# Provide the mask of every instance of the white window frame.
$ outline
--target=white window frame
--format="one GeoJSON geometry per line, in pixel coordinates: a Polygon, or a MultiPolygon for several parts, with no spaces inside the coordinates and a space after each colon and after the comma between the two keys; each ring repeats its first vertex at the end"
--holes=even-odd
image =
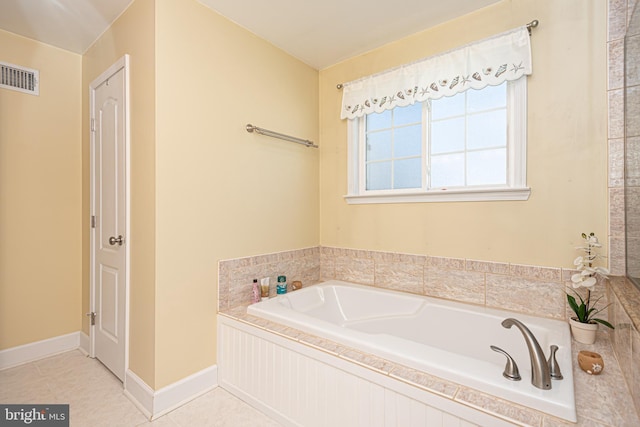
{"type": "MultiPolygon", "coordinates": [[[[507,83],[507,185],[462,187],[447,189],[433,189],[425,191],[419,189],[365,190],[365,131],[366,115],[356,119],[348,120],[348,194],[343,197],[350,204],[397,203],[430,202],[493,201],[517,201],[528,200],[531,190],[526,186],[527,118],[527,89],[526,78],[521,78],[507,83]]],[[[427,147],[423,147],[423,160],[428,154],[427,147]]],[[[423,113],[423,126],[428,126],[426,119],[423,113]]],[[[427,174],[423,173],[423,182],[427,174]]]]}

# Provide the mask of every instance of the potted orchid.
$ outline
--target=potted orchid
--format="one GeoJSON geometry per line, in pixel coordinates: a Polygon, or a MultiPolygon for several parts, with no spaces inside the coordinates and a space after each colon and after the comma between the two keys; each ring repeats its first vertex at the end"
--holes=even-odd
{"type": "Polygon", "coordinates": [[[567,299],[569,305],[575,314],[570,320],[571,330],[576,341],[587,344],[593,344],[595,340],[598,324],[602,324],[612,329],[614,328],[610,323],[605,320],[594,317],[607,307],[606,306],[598,310],[595,306],[601,298],[591,301],[591,289],[598,283],[598,276],[608,280],[607,274],[610,272],[605,268],[594,266],[595,261],[603,256],[599,254],[597,249],[601,247],[594,233],[586,234],[582,232],[582,237],[585,241],[583,246],[576,248],[584,252],[584,255],[578,257],[574,260],[574,264],[579,272],[571,276],[571,281],[574,289],[573,291],[579,299],[580,303],[578,303],[575,297],[567,293],[567,299]],[[584,298],[575,290],[579,288],[586,288],[586,297],[584,298]]]}

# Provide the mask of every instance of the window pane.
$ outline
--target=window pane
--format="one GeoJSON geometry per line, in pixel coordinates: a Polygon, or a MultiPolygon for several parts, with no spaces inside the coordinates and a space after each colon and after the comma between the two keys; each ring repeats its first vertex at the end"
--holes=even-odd
{"type": "Polygon", "coordinates": [[[431,101],[431,114],[432,120],[436,120],[453,116],[463,115],[465,111],[465,92],[462,92],[453,96],[440,98],[440,99],[431,101]]]}
{"type": "Polygon", "coordinates": [[[418,102],[415,104],[403,107],[397,107],[393,110],[394,118],[394,126],[398,126],[406,124],[415,123],[421,122],[422,116],[422,103],[418,102]]]}
{"type": "Polygon", "coordinates": [[[467,122],[468,132],[467,149],[476,149],[480,148],[506,146],[507,137],[506,110],[502,109],[483,113],[470,115],[467,122]]]}
{"type": "Polygon", "coordinates": [[[367,135],[366,160],[368,161],[384,159],[390,159],[392,154],[391,145],[391,131],[383,131],[379,132],[371,133],[367,135]]]}
{"type": "Polygon", "coordinates": [[[506,107],[507,89],[505,82],[497,86],[488,86],[480,90],[470,89],[469,88],[467,98],[468,112],[472,112],[483,111],[489,109],[501,107],[506,107]]]}
{"type": "Polygon", "coordinates": [[[453,154],[449,155],[431,156],[431,187],[434,188],[454,186],[464,186],[464,154],[453,154]]]}
{"type": "Polygon", "coordinates": [[[432,123],[431,130],[431,153],[434,154],[458,151],[464,150],[464,136],[465,138],[464,118],[457,118],[455,119],[445,120],[432,123]]]}
{"type": "Polygon", "coordinates": [[[416,158],[414,159],[409,159],[399,160],[394,162],[394,188],[398,189],[401,188],[421,188],[422,184],[422,158],[416,158]]]}
{"type": "Polygon", "coordinates": [[[392,122],[391,120],[392,116],[392,110],[386,110],[381,113],[371,113],[366,116],[366,127],[367,131],[379,130],[380,129],[391,128],[392,122]]]}
{"type": "Polygon", "coordinates": [[[498,149],[494,150],[488,150],[468,153],[467,161],[468,175],[467,180],[469,185],[487,185],[506,184],[506,149],[498,149]]]}
{"type": "Polygon", "coordinates": [[[366,182],[366,190],[380,190],[391,189],[391,161],[387,162],[380,162],[367,164],[367,169],[366,173],[367,177],[366,182]]]}
{"type": "Polygon", "coordinates": [[[400,157],[419,156],[422,152],[422,129],[421,125],[416,125],[399,128],[394,130],[394,144],[393,153],[394,157],[400,157]]]}

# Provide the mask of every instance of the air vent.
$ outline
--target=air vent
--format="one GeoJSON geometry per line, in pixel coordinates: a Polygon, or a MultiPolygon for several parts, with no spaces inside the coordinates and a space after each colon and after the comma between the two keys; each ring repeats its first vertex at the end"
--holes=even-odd
{"type": "Polygon", "coordinates": [[[0,87],[34,95],[39,95],[39,71],[32,69],[11,64],[8,63],[0,62],[0,87]]]}

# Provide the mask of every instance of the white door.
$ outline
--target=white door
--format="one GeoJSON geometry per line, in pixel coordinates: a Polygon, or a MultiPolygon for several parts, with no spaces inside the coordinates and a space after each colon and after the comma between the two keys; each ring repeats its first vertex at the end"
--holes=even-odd
{"type": "Polygon", "coordinates": [[[127,355],[128,285],[128,239],[127,206],[128,202],[127,157],[128,134],[127,127],[127,57],[123,57],[90,85],[91,100],[92,170],[92,297],[92,324],[91,330],[92,356],[97,358],[119,378],[124,381],[127,355]]]}

